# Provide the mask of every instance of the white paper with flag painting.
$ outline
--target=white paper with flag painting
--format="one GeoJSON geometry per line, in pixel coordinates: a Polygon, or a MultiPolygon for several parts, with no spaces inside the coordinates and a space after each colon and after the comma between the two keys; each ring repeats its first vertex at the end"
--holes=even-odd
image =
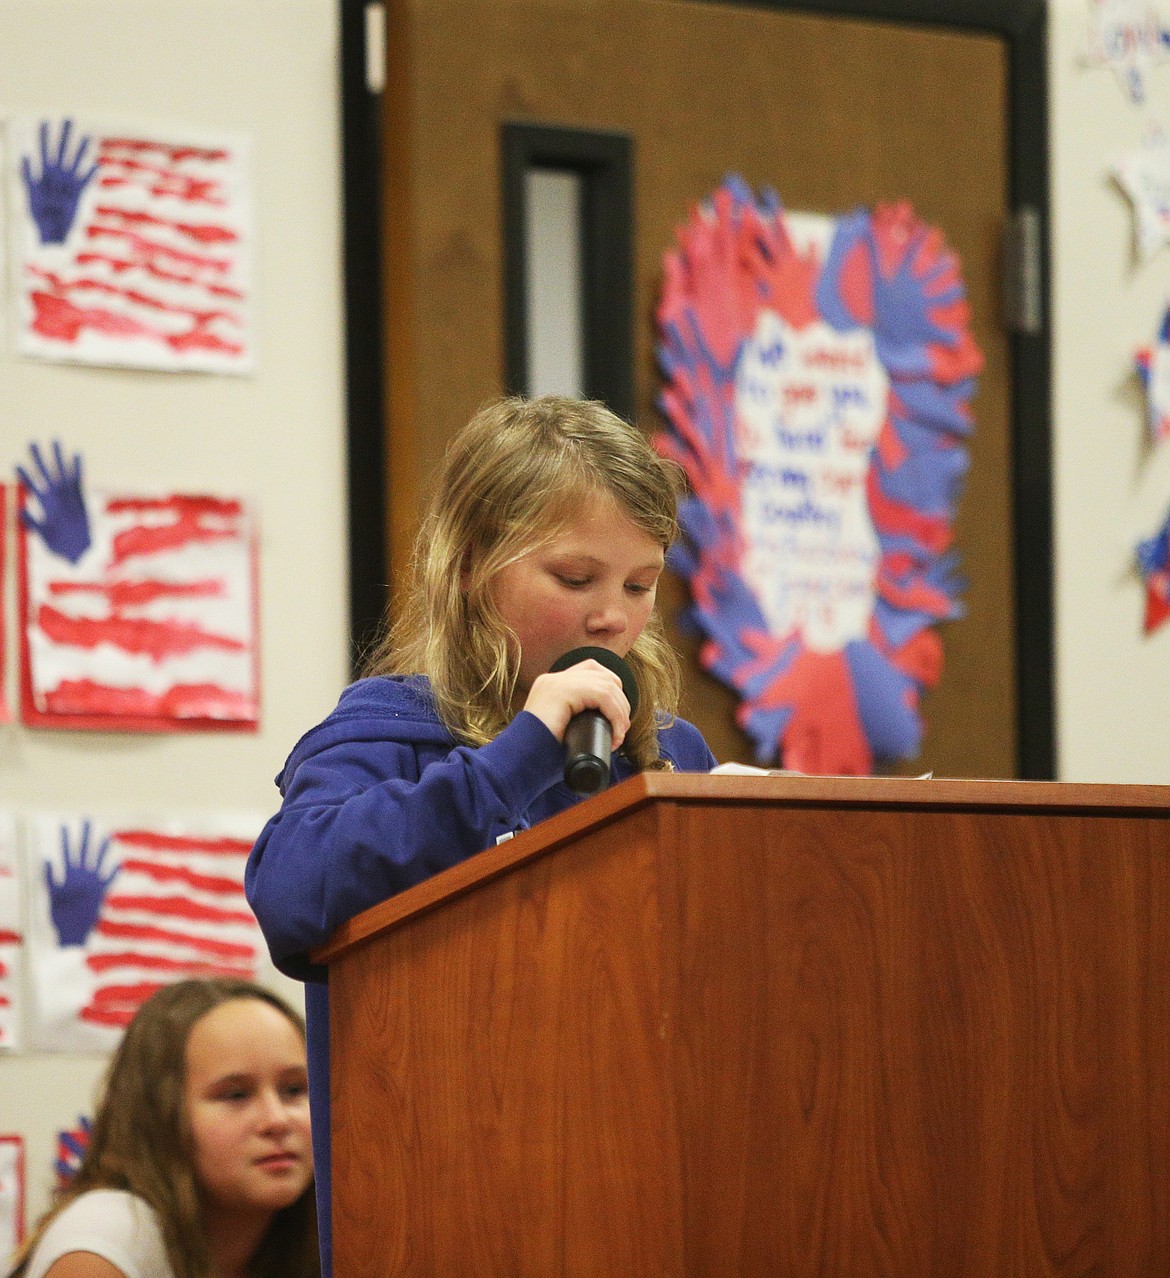
{"type": "Polygon", "coordinates": [[[7,670],[8,652],[7,611],[1,602],[7,598],[9,565],[9,490],[7,485],[0,483],[0,723],[7,723],[11,716],[6,694],[5,683],[2,672],[7,670]]]}
{"type": "Polygon", "coordinates": [[[941,677],[942,646],[936,623],[962,616],[956,558],[951,549],[954,512],[969,462],[970,402],[983,360],[968,330],[969,312],[957,257],[905,202],[832,218],[787,213],[771,191],[757,197],[741,179],[732,176],[678,229],[678,248],[668,254],[658,318],[666,427],[655,439],[661,451],[684,466],[692,490],[680,507],[683,536],[671,563],[689,582],[692,602],[682,622],[701,635],[700,662],[741,697],[738,718],[760,761],[808,773],[868,775],[877,763],[917,757],[922,742],[921,695],[941,677]]]}
{"type": "Polygon", "coordinates": [[[0,1049],[13,1050],[21,1046],[22,999],[23,991],[23,935],[19,868],[15,818],[11,812],[0,811],[0,1049]]]}
{"type": "Polygon", "coordinates": [[[67,455],[56,440],[49,449],[30,444],[30,464],[17,467],[21,483],[18,554],[22,719],[28,724],[46,727],[169,731],[212,728],[254,730],[259,711],[257,550],[254,512],[243,499],[204,493],[88,491],[79,454],[67,455]]]}
{"type": "Polygon", "coordinates": [[[25,1141],[20,1134],[0,1134],[0,1261],[4,1260],[23,1242],[25,1233],[26,1172],[25,1165],[25,1141]]]}
{"type": "Polygon", "coordinates": [[[254,367],[251,322],[252,216],[247,142],[239,138],[227,139],[154,126],[124,127],[76,115],[69,117],[16,115],[7,122],[6,162],[9,209],[11,315],[17,353],[43,359],[155,369],[242,373],[254,367]]]}
{"type": "Polygon", "coordinates": [[[141,1003],[164,984],[188,977],[219,975],[256,979],[266,956],[264,941],[243,893],[245,860],[265,818],[243,815],[164,820],[132,817],[117,819],[83,815],[37,814],[27,817],[28,961],[31,983],[29,1042],[33,1048],[52,1051],[111,1050],[141,1003]]]}

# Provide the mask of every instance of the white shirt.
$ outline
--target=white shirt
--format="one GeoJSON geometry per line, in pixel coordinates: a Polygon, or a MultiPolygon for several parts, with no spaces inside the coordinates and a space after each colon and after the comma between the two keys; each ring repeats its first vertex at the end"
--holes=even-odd
{"type": "Polygon", "coordinates": [[[23,1278],[41,1278],[56,1260],[72,1252],[89,1252],[106,1259],[128,1278],[174,1278],[154,1211],[142,1200],[124,1190],[90,1190],[72,1202],[54,1218],[31,1256],[23,1278]]]}

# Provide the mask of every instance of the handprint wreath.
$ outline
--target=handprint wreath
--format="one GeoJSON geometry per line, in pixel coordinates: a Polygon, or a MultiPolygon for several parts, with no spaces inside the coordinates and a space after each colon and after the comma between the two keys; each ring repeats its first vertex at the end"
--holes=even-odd
{"type": "Polygon", "coordinates": [[[961,615],[956,557],[949,552],[955,506],[969,461],[965,441],[973,428],[969,404],[983,360],[968,330],[969,313],[957,259],[904,202],[817,221],[819,234],[808,233],[770,191],[757,199],[742,180],[732,177],[678,230],[678,249],[666,256],[664,289],[658,313],[665,384],[660,404],[669,426],[656,439],[661,452],[682,464],[692,487],[680,510],[684,536],[672,564],[690,583],[692,602],[683,621],[701,636],[700,662],[742,698],[738,717],[760,761],[811,773],[868,774],[876,762],[914,757],[921,746],[920,696],[941,675],[942,645],[934,623],[961,615]]]}

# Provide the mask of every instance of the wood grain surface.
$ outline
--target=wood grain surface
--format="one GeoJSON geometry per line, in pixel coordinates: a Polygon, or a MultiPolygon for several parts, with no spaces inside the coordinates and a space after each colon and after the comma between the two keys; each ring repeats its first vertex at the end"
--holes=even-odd
{"type": "Polygon", "coordinates": [[[336,951],[331,970],[335,1216],[338,1274],[557,1275],[1152,1275],[1170,1270],[1170,810],[1146,787],[1138,803],[1121,787],[1085,787],[1094,803],[1003,806],[886,802],[779,804],[647,796],[636,786],[570,835],[552,830],[547,855],[521,850],[514,864],[336,951]]]}

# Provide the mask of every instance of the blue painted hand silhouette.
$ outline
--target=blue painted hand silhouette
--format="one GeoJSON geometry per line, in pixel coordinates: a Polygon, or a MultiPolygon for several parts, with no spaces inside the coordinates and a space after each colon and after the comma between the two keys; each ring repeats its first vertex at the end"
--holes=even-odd
{"type": "Polygon", "coordinates": [[[59,882],[51,863],[46,861],[44,869],[52,922],[61,947],[84,945],[97,922],[106,893],[121,867],[116,864],[107,874],[103,874],[104,863],[110,844],[108,835],[92,852],[89,846],[91,829],[90,822],[84,821],[80,841],[75,858],[71,855],[69,833],[67,826],[61,826],[61,839],[63,868],[59,882]]]}
{"type": "Polygon", "coordinates": [[[82,487],[82,463],[80,454],[74,454],[71,463],[66,464],[59,441],[54,441],[53,448],[56,474],[47,466],[36,443],[30,444],[30,453],[39,474],[39,485],[19,464],[16,469],[22,483],[39,502],[42,517],[38,520],[27,507],[21,510],[21,521],[27,529],[38,534],[51,552],[76,564],[92,543],[85,499],[82,487]]]}
{"type": "Polygon", "coordinates": [[[66,157],[73,122],[67,118],[63,123],[55,157],[49,158],[49,126],[47,121],[42,121],[39,128],[41,169],[39,176],[34,177],[28,155],[22,157],[21,170],[28,197],[30,211],[42,244],[61,244],[65,242],[74,221],[82,192],[98,170],[97,162],[82,172],[81,167],[91,139],[87,136],[82,138],[72,159],[66,157]]]}
{"type": "MultiPolygon", "coordinates": [[[[896,268],[891,271],[883,268],[883,244],[879,229],[871,222],[865,238],[872,265],[875,315],[880,317],[882,331],[887,341],[896,346],[948,342],[954,336],[933,319],[933,313],[948,304],[962,301],[964,291],[953,256],[932,243],[930,228],[920,223],[909,228],[896,268]]],[[[887,253],[890,237],[887,233],[885,240],[887,253]]]]}

